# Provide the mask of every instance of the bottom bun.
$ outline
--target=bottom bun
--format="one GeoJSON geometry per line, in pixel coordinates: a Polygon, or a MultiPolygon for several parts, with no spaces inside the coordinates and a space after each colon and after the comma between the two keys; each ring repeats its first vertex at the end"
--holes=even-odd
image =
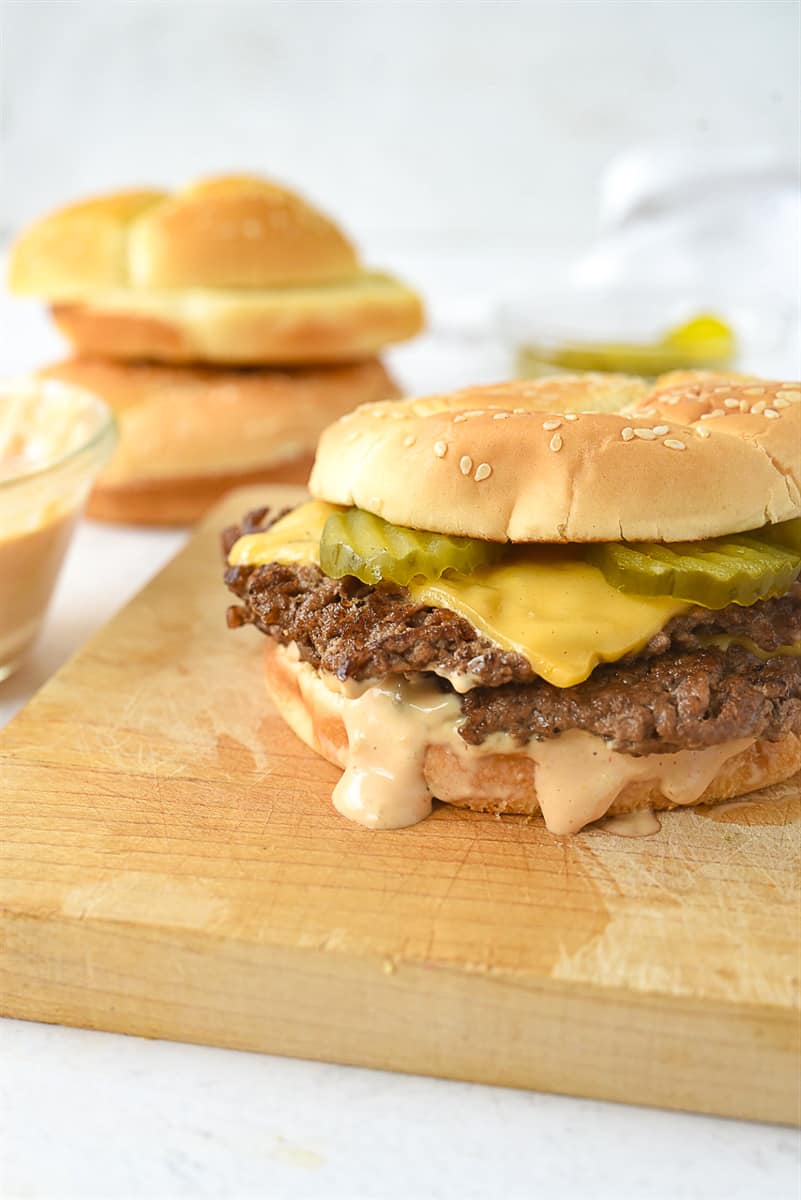
{"type": "Polygon", "coordinates": [[[395,397],[399,392],[383,365],[375,359],[357,363],[286,370],[164,366],[77,358],[43,369],[39,376],[82,387],[103,399],[114,412],[120,434],[117,449],[97,481],[86,511],[95,519],[152,524],[175,524],[195,521],[217,498],[235,486],[252,483],[306,483],[321,430],[357,405],[395,397]]]}
{"type": "MultiPolygon", "coordinates": [[[[529,815],[541,813],[536,784],[537,767],[530,754],[519,748],[500,753],[480,753],[459,747],[458,735],[451,745],[429,744],[425,749],[423,768],[426,783],[434,797],[453,806],[484,812],[529,815]]],[[[348,739],[342,713],[344,698],[307,664],[299,661],[296,653],[268,638],[265,656],[265,676],[268,694],[291,729],[306,744],[334,764],[345,769],[348,759],[348,739]]],[[[732,800],[792,778],[801,768],[801,737],[790,732],[776,741],[757,741],[741,750],[734,750],[695,799],[681,803],[668,799],[654,780],[635,780],[623,786],[605,812],[611,816],[646,809],[657,811],[732,800]]],[[[690,751],[685,760],[688,773],[706,751],[690,751]]],[[[581,778],[576,778],[576,789],[581,787],[581,778]]]]}
{"type": "Polygon", "coordinates": [[[102,478],[95,484],[85,509],[86,515],[94,520],[155,526],[166,526],[195,523],[218,499],[234,488],[265,484],[306,485],[313,463],[313,455],[306,455],[273,467],[227,474],[189,477],[119,485],[105,484],[102,478]]]}

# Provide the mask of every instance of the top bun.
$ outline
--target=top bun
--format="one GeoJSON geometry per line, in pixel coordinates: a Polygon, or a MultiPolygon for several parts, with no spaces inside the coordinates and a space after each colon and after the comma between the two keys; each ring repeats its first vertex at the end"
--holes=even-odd
{"type": "Polygon", "coordinates": [[[12,246],[8,282],[13,291],[56,299],[77,299],[100,289],[264,288],[345,281],[361,274],[357,253],[342,231],[329,219],[295,193],[275,183],[244,175],[207,179],[168,196],[163,191],[137,190],[102,196],[63,208],[33,224],[12,246]]]}
{"type": "Polygon", "coordinates": [[[424,398],[364,405],[323,432],[309,486],[314,496],[336,504],[355,505],[397,524],[451,534],[514,542],[670,541],[693,540],[747,530],[801,515],[801,385],[685,372],[650,385],[628,377],[592,375],[504,383],[424,398]]]}

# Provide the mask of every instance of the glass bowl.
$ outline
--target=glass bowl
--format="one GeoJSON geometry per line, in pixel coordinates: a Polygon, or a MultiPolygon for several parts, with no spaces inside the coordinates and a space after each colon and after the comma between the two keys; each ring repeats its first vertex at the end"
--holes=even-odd
{"type": "Polygon", "coordinates": [[[20,665],[41,628],[72,533],[96,475],[107,462],[116,443],[116,427],[109,408],[94,395],[82,389],[55,381],[24,379],[0,383],[0,682],[20,665]]]}

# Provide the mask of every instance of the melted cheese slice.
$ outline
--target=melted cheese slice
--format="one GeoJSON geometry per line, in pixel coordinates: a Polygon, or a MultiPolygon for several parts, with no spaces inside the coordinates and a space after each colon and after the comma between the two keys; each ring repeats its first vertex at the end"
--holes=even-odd
{"type": "Polygon", "coordinates": [[[763,661],[776,657],[801,657],[801,643],[791,643],[780,645],[769,651],[759,647],[750,637],[735,635],[722,634],[718,635],[699,636],[701,646],[720,649],[724,651],[733,646],[739,646],[763,661]]]}
{"type": "Polygon", "coordinates": [[[245,535],[239,538],[230,551],[228,561],[230,566],[253,566],[276,562],[284,564],[307,564],[320,565],[319,549],[323,528],[328,517],[341,509],[321,501],[311,501],[292,510],[265,532],[245,535]]]}
{"type": "MultiPolygon", "coordinates": [[[[671,598],[640,597],[622,593],[607,582],[599,569],[576,558],[574,550],[527,548],[515,552],[501,564],[482,568],[468,576],[456,576],[410,584],[409,591],[417,602],[456,611],[499,647],[521,653],[543,679],[559,687],[570,687],[586,679],[599,662],[613,661],[642,648],[673,617],[690,607],[671,598]]],[[[230,551],[229,564],[250,566],[272,562],[319,564],[319,543],[325,521],[336,507],[315,500],[294,510],[265,533],[242,536],[230,551]]]]}
{"type": "Polygon", "coordinates": [[[599,569],[574,557],[570,551],[544,551],[538,548],[519,552],[503,565],[481,568],[467,576],[411,584],[409,590],[417,601],[457,612],[503,649],[517,651],[529,661],[536,673],[556,687],[570,687],[586,679],[598,663],[612,661],[643,648],[673,616],[686,610],[689,605],[671,598],[641,597],[623,593],[608,583],[599,569]]]}

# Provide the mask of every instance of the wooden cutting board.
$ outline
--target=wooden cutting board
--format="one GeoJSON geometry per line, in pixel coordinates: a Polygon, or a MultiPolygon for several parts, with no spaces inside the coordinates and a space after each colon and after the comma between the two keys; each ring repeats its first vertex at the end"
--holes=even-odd
{"type": "Polygon", "coordinates": [[[227,630],[216,531],[256,502],[284,504],[298,496],[286,488],[229,496],[172,564],[40,692],[0,737],[0,797],[2,801],[2,1012],[17,1017],[625,1101],[786,1122],[799,1118],[799,784],[783,787],[768,801],[667,814],[658,835],[632,840],[597,830],[558,840],[539,822],[438,809],[427,822],[399,832],[371,832],[340,819],[328,800],[338,772],[299,743],[272,711],[262,691],[259,634],[227,630]]]}

